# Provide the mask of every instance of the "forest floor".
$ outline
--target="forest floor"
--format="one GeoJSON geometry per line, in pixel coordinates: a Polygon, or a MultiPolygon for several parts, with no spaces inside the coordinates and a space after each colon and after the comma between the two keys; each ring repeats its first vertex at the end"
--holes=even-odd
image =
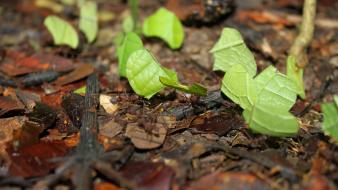
{"type": "MultiPolygon", "coordinates": [[[[161,64],[176,71],[182,83],[198,82],[207,87],[209,95],[201,98],[169,89],[162,91],[149,100],[140,97],[134,93],[125,78],[120,78],[118,74],[118,61],[115,55],[116,48],[113,44],[113,39],[121,30],[122,17],[129,6],[120,1],[98,1],[100,10],[111,11],[116,15],[111,20],[101,21],[98,38],[93,44],[87,44],[82,34],[79,49],[73,50],[64,46],[54,46],[51,36],[43,24],[44,17],[55,14],[52,10],[35,6],[34,1],[20,0],[0,0],[0,153],[2,161],[0,167],[0,189],[37,188],[36,183],[42,182],[69,158],[79,141],[79,130],[84,109],[84,96],[71,92],[85,85],[87,76],[94,72],[98,73],[100,84],[100,108],[98,112],[99,132],[98,138],[107,153],[111,153],[110,165],[115,177],[109,177],[105,172],[89,172],[89,178],[81,179],[84,183],[93,184],[93,189],[121,189],[129,186],[125,183],[135,184],[140,189],[164,190],[169,189],[308,189],[316,190],[338,189],[338,149],[337,142],[322,133],[321,125],[323,118],[320,107],[322,102],[332,102],[332,98],[338,91],[338,81],[337,77],[330,81],[329,76],[337,76],[338,60],[338,3],[334,0],[318,1],[315,33],[308,52],[309,64],[305,70],[304,79],[306,91],[306,100],[298,99],[291,112],[299,118],[300,129],[297,135],[291,138],[278,138],[252,133],[244,121],[241,108],[220,94],[220,86],[223,74],[212,71],[213,58],[209,51],[218,39],[223,27],[233,27],[239,30],[249,48],[253,51],[259,72],[271,64],[285,74],[287,53],[297,35],[302,11],[302,1],[286,0],[269,1],[263,4],[261,0],[247,1],[236,1],[237,7],[232,13],[218,23],[206,26],[184,26],[185,38],[183,47],[178,50],[172,50],[163,42],[157,39],[142,38],[145,45],[161,64]],[[35,81],[47,79],[33,74],[48,71],[54,71],[46,74],[54,81],[40,83],[35,81]],[[51,159],[62,158],[60,162],[51,162],[51,159]]],[[[161,1],[150,1],[142,0],[139,11],[141,20],[165,4],[161,1]]],[[[76,25],[78,16],[76,7],[66,7],[59,15],[76,25]]],[[[73,189],[71,177],[53,182],[54,187],[58,189],[73,189]]],[[[75,167],[67,175],[78,174],[75,167]]]]}

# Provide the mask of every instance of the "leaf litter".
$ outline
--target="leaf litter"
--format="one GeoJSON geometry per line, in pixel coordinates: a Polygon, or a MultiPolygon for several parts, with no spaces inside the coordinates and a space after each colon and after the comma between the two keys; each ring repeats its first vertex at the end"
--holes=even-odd
{"type": "MultiPolygon", "coordinates": [[[[167,45],[151,39],[146,39],[144,43],[146,47],[158,60],[162,66],[175,71],[179,80],[184,84],[200,83],[212,90],[203,97],[188,94],[166,88],[148,100],[136,96],[125,79],[118,77],[118,61],[114,56],[114,47],[107,45],[98,47],[85,44],[86,40],[83,36],[79,38],[79,50],[74,50],[64,47],[57,47],[46,42],[50,41],[47,31],[41,31],[44,16],[53,11],[32,5],[1,3],[2,12],[0,18],[0,36],[10,38],[11,43],[0,42],[4,53],[0,60],[0,72],[1,95],[0,134],[2,141],[0,186],[30,187],[34,183],[42,184],[72,157],[75,148],[80,141],[79,132],[83,118],[85,93],[76,94],[72,92],[85,85],[85,79],[94,72],[99,72],[101,104],[97,109],[98,123],[98,139],[106,152],[100,155],[91,169],[96,171],[95,178],[86,178],[80,182],[94,182],[93,189],[122,189],[127,184],[133,184],[140,189],[202,189],[213,187],[217,189],[227,188],[279,189],[319,187],[322,189],[337,188],[337,145],[333,139],[324,135],[320,128],[323,117],[318,102],[331,102],[337,86],[333,83],[324,89],[328,82],[323,76],[329,76],[334,69],[333,64],[323,66],[323,62],[333,61],[334,51],[326,49],[337,41],[334,35],[328,35],[331,25],[319,28],[314,40],[317,44],[310,48],[311,59],[310,68],[305,70],[305,88],[307,95],[306,106],[310,106],[301,118],[300,129],[294,138],[279,138],[256,134],[249,130],[241,115],[242,109],[220,93],[222,74],[212,71],[212,60],[207,53],[220,35],[224,26],[230,26],[239,29],[248,48],[253,51],[259,73],[272,64],[279,70],[285,66],[286,52],[296,34],[295,21],[289,18],[283,19],[275,12],[268,12],[277,7],[284,15],[302,6],[285,0],[285,4],[272,2],[263,5],[264,9],[258,14],[239,5],[232,15],[219,23],[200,28],[184,26],[186,38],[192,40],[184,42],[182,49],[175,51],[170,50],[167,45]],[[9,33],[14,27],[25,35],[22,39],[9,33]],[[41,39],[38,45],[43,52],[37,52],[30,41],[35,39],[41,39]],[[319,46],[319,36],[328,36],[319,46]],[[26,181],[18,180],[12,176],[26,177],[26,181]],[[10,20],[14,14],[18,20],[10,20]],[[62,162],[50,162],[55,160],[62,162]]],[[[99,9],[122,11],[126,8],[125,4],[101,2],[99,9]]],[[[159,8],[159,2],[155,1],[146,3],[140,13],[149,15],[159,8]]],[[[187,10],[198,10],[201,16],[205,7],[189,4],[167,9],[174,12],[180,9],[187,10]]],[[[320,19],[326,19],[328,11],[336,9],[319,2],[320,19]]],[[[209,18],[205,17],[185,21],[198,25],[205,24],[209,18]]],[[[59,188],[72,185],[70,180],[55,181],[55,187],[59,188]]],[[[119,27],[117,23],[100,22],[100,25],[119,27]]],[[[61,14],[71,22],[74,18],[61,14]]],[[[178,17],[187,17],[188,12],[178,17]]],[[[74,167],[70,172],[79,172],[74,167]]],[[[76,7],[69,7],[75,13],[76,7]]]]}

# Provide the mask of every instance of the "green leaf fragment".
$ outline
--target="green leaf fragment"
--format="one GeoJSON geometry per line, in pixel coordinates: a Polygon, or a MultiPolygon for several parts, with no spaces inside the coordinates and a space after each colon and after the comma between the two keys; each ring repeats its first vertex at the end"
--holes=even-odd
{"type": "Polygon", "coordinates": [[[287,111],[281,110],[275,107],[270,107],[263,106],[258,104],[252,107],[252,109],[248,109],[244,110],[243,115],[244,118],[249,125],[250,129],[256,132],[267,135],[274,136],[291,136],[297,133],[298,129],[298,123],[296,118],[292,114],[287,111]]]}
{"type": "Polygon", "coordinates": [[[280,73],[271,65],[258,75],[254,80],[256,88],[257,98],[255,103],[253,107],[244,111],[243,114],[246,121],[249,124],[250,128],[257,132],[273,136],[289,136],[293,134],[297,133],[299,127],[297,120],[289,111],[291,107],[295,104],[296,98],[296,88],[294,82],[284,75],[280,73]]]}
{"type": "Polygon", "coordinates": [[[86,92],[86,86],[82,86],[84,87],[79,88],[74,91],[74,93],[79,94],[85,94],[86,92]]]}
{"type": "Polygon", "coordinates": [[[338,96],[334,96],[334,98],[333,96],[334,102],[338,108],[338,96]]]}
{"type": "Polygon", "coordinates": [[[84,32],[85,35],[88,42],[91,43],[94,41],[97,35],[98,31],[98,22],[97,9],[97,5],[95,2],[91,1],[87,1],[81,5],[80,8],[80,20],[79,27],[82,32],[84,32]]]}
{"type": "Polygon", "coordinates": [[[293,56],[288,56],[287,61],[287,76],[294,81],[295,81],[296,86],[297,90],[297,94],[303,99],[305,99],[305,92],[303,80],[303,74],[304,70],[297,67],[296,62],[296,58],[293,56]]]}
{"type": "Polygon", "coordinates": [[[130,15],[126,17],[123,19],[122,25],[123,31],[127,33],[128,32],[132,32],[134,29],[134,23],[133,19],[130,15]]]}
{"type": "Polygon", "coordinates": [[[271,66],[267,68],[254,79],[250,77],[245,68],[241,65],[235,65],[226,73],[222,82],[222,92],[244,109],[243,115],[249,126],[253,131],[272,136],[290,136],[297,133],[299,127],[297,120],[289,111],[289,110],[296,101],[296,95],[294,82],[282,74],[278,72],[275,68],[271,66]]]}
{"type": "Polygon", "coordinates": [[[219,70],[224,72],[228,72],[233,66],[239,64],[243,66],[251,77],[255,76],[257,71],[256,64],[253,54],[250,51],[245,44],[240,33],[236,30],[232,28],[224,28],[221,35],[220,39],[218,41],[210,51],[213,54],[215,61],[213,68],[213,70],[219,70]]]}
{"type": "Polygon", "coordinates": [[[74,49],[78,48],[79,41],[77,32],[75,30],[72,25],[71,25],[66,21],[56,16],[49,16],[44,20],[44,24],[52,35],[54,40],[55,45],[67,45],[74,49]]]}
{"type": "Polygon", "coordinates": [[[141,49],[133,52],[128,58],[126,68],[126,72],[129,83],[135,92],[139,95],[149,99],[155,94],[164,88],[164,85],[159,81],[159,77],[161,76],[169,78],[173,76],[168,76],[167,72],[161,66],[150,53],[147,49],[141,49]]]}
{"type": "Polygon", "coordinates": [[[165,77],[160,77],[160,82],[166,86],[182,91],[188,93],[199,95],[201,96],[205,96],[207,92],[207,89],[202,86],[202,85],[195,83],[190,86],[185,86],[187,85],[180,84],[178,80],[173,80],[169,78],[165,77]]]}
{"type": "Polygon", "coordinates": [[[277,69],[272,66],[270,66],[259,74],[254,80],[256,84],[256,88],[258,97],[257,102],[264,107],[272,107],[276,109],[287,111],[295,104],[297,91],[296,92],[296,87],[294,81],[293,81],[283,74],[277,71],[277,69]]]}
{"type": "Polygon", "coordinates": [[[240,64],[233,66],[225,75],[222,82],[222,84],[221,91],[234,102],[238,104],[244,109],[248,109],[252,107],[257,99],[256,88],[254,81],[251,76],[247,73],[245,68],[241,65],[240,64]]]}
{"type": "Polygon", "coordinates": [[[323,118],[322,128],[325,133],[326,134],[331,136],[337,140],[338,140],[338,96],[334,96],[334,103],[324,103],[321,105],[321,109],[323,113],[324,119],[323,118]]]}
{"type": "Polygon", "coordinates": [[[143,45],[142,41],[139,36],[135,33],[131,32],[129,32],[124,37],[122,45],[118,47],[117,52],[119,63],[119,75],[123,77],[125,77],[127,76],[126,71],[126,66],[128,59],[131,54],[137,50],[143,49],[143,45]]]}
{"type": "Polygon", "coordinates": [[[184,39],[184,32],[183,27],[180,21],[176,16],[175,14],[165,8],[161,8],[152,15],[146,18],[143,24],[143,33],[145,36],[152,37],[158,37],[165,41],[172,49],[176,49],[181,47],[184,39]]]}

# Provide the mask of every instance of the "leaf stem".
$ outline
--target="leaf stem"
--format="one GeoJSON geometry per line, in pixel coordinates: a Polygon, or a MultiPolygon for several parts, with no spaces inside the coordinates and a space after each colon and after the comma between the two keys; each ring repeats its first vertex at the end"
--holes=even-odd
{"type": "Polygon", "coordinates": [[[290,49],[290,55],[295,56],[296,58],[297,66],[300,70],[301,69],[305,68],[308,63],[308,59],[307,57],[306,50],[308,47],[313,37],[314,27],[314,23],[316,12],[316,0],[305,0],[303,8],[303,14],[302,21],[299,34],[298,35],[295,40],[290,49]]]}
{"type": "Polygon", "coordinates": [[[128,3],[131,11],[134,27],[133,25],[134,31],[137,29],[138,25],[138,0],[128,0],[128,3]]]}

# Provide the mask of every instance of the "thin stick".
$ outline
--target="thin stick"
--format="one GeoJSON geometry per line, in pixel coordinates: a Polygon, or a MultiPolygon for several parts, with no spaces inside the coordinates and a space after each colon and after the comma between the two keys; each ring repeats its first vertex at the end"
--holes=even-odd
{"type": "Polygon", "coordinates": [[[85,101],[85,108],[82,120],[82,125],[80,131],[80,143],[78,147],[77,148],[80,153],[84,153],[86,155],[94,156],[98,156],[102,148],[97,139],[98,131],[97,110],[99,103],[99,82],[96,74],[93,74],[88,77],[87,82],[85,101]]]}
{"type": "Polygon", "coordinates": [[[295,56],[296,58],[297,63],[297,67],[301,69],[305,68],[308,63],[308,59],[307,57],[306,50],[308,47],[313,37],[314,27],[314,23],[316,12],[316,0],[305,0],[303,10],[303,14],[301,26],[299,35],[298,35],[290,49],[290,55],[295,56]]]}

